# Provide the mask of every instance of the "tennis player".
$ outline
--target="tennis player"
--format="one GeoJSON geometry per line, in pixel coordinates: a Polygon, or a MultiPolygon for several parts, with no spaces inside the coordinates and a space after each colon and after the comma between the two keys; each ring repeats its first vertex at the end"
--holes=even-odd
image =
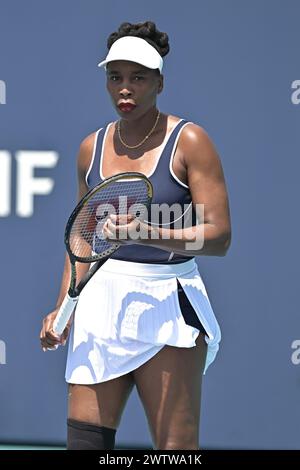
{"type": "MultiPolygon", "coordinates": [[[[79,191],[80,198],[91,188],[106,178],[120,172],[137,171],[147,176],[153,185],[153,206],[182,207],[182,215],[169,219],[169,225],[161,216],[158,223],[152,223],[156,216],[151,213],[148,237],[134,237],[130,234],[137,231],[135,221],[129,217],[121,221],[112,214],[108,217],[103,232],[107,240],[123,244],[100,269],[82,291],[73,319],[59,339],[52,331],[52,324],[68,288],[70,277],[70,264],[66,262],[57,308],[44,318],[40,344],[46,348],[65,343],[70,331],[65,379],[69,384],[68,430],[67,449],[114,449],[115,436],[124,407],[135,384],[147,417],[155,449],[199,449],[199,429],[202,376],[216,357],[221,337],[220,329],[195,260],[197,256],[224,256],[230,244],[231,232],[228,199],[221,162],[211,139],[203,128],[185,119],[159,111],[156,101],[163,88],[163,58],[169,51],[168,35],[158,30],[152,21],[137,24],[123,23],[108,39],[108,56],[98,65],[106,70],[107,89],[119,119],[106,125],[84,139],[80,147],[78,159],[79,191]],[[190,213],[190,223],[179,229],[175,222],[184,219],[185,212],[190,213]],[[202,221],[198,216],[198,207],[204,207],[202,221]]],[[[176,89],[181,95],[186,91],[188,81],[176,89]]],[[[88,269],[83,265],[82,273],[88,269]]]]}

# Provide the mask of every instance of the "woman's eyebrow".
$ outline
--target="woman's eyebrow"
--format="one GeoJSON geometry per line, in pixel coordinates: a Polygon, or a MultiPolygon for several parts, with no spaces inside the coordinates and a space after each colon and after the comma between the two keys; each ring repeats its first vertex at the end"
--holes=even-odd
{"type": "Polygon", "coordinates": [[[148,71],[143,69],[139,69],[132,72],[133,73],[138,73],[147,74],[148,72],[148,71]]]}
{"type": "MultiPolygon", "coordinates": [[[[147,74],[149,72],[143,69],[136,69],[138,70],[134,70],[129,73],[135,74],[139,73],[143,74],[147,74]]],[[[111,70],[106,73],[111,74],[117,74],[121,73],[120,71],[116,70],[111,70]]]]}

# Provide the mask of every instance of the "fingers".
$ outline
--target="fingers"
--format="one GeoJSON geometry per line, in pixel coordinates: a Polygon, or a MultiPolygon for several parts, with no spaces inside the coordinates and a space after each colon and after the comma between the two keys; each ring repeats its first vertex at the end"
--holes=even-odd
{"type": "Polygon", "coordinates": [[[116,214],[111,214],[109,217],[113,223],[114,222],[117,225],[123,225],[128,224],[134,220],[136,218],[131,214],[122,214],[114,215],[116,214]]]}
{"type": "Polygon", "coordinates": [[[113,228],[112,227],[108,218],[107,220],[104,224],[102,230],[103,236],[109,241],[115,241],[116,239],[116,231],[111,229],[113,228]]]}
{"type": "Polygon", "coordinates": [[[45,331],[45,333],[40,337],[41,343],[43,350],[50,349],[57,347],[61,344],[62,344],[62,340],[61,338],[50,331],[45,331]]]}
{"type": "Polygon", "coordinates": [[[112,225],[117,226],[124,226],[129,224],[136,218],[131,214],[117,214],[119,215],[114,214],[110,214],[108,217],[106,222],[110,222],[112,225]]]}
{"type": "Polygon", "coordinates": [[[56,350],[59,345],[65,345],[68,337],[73,320],[73,314],[71,317],[66,327],[61,336],[57,335],[53,330],[53,323],[57,315],[58,309],[57,309],[45,317],[43,321],[43,325],[40,334],[40,341],[43,351],[52,350],[56,350]]]}
{"type": "Polygon", "coordinates": [[[54,350],[58,349],[59,345],[57,344],[52,347],[43,348],[44,353],[46,351],[56,351],[54,350]]]}
{"type": "Polygon", "coordinates": [[[61,336],[61,342],[62,346],[65,346],[67,339],[69,335],[70,327],[70,325],[67,325],[63,332],[61,336]]]}
{"type": "Polygon", "coordinates": [[[54,316],[50,314],[43,321],[43,325],[42,329],[40,333],[40,340],[41,346],[43,350],[44,351],[48,349],[52,349],[57,348],[61,343],[62,345],[62,338],[58,335],[55,334],[52,328],[54,319],[55,318],[54,316]]]}
{"type": "Polygon", "coordinates": [[[111,214],[107,219],[103,226],[103,233],[104,237],[110,241],[116,241],[120,243],[125,243],[131,240],[130,231],[135,228],[135,223],[136,225],[135,219],[136,219],[133,215],[129,214],[118,214],[120,215],[111,214]]]}

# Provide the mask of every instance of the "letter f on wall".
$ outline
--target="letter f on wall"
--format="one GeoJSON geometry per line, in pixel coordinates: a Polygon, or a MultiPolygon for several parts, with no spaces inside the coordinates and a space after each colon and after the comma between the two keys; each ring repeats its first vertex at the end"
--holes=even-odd
{"type": "Polygon", "coordinates": [[[34,195],[46,195],[50,193],[54,187],[54,183],[53,179],[44,177],[43,178],[34,176],[34,168],[51,168],[55,166],[58,160],[58,153],[51,151],[20,151],[16,153],[17,167],[17,189],[16,212],[20,217],[29,217],[33,215],[34,209],[34,195]]]}

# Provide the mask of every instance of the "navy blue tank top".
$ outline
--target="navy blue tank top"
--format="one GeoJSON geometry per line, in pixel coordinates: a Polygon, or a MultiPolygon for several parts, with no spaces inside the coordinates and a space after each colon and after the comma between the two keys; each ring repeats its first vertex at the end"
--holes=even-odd
{"type": "MultiPolygon", "coordinates": [[[[153,195],[152,204],[160,205],[164,203],[170,206],[176,203],[181,206],[182,213],[186,212],[191,212],[190,223],[185,223],[184,227],[191,226],[195,220],[195,212],[192,206],[191,195],[188,186],[183,183],[177,178],[172,169],[172,163],[181,131],[188,121],[182,119],[175,124],[169,135],[166,135],[164,145],[158,161],[151,174],[147,175],[153,186],[153,195]]],[[[158,248],[136,244],[131,245],[122,246],[110,257],[114,259],[137,262],[148,263],[171,264],[184,262],[194,257],[174,253],[158,248]]],[[[110,123],[104,128],[99,129],[96,133],[92,160],[86,176],[86,181],[89,188],[93,187],[104,180],[102,172],[102,163],[104,143],[109,128],[112,123],[110,123]]],[[[168,227],[177,227],[172,222],[168,227]]],[[[171,218],[171,222],[177,220],[171,218]]]]}

